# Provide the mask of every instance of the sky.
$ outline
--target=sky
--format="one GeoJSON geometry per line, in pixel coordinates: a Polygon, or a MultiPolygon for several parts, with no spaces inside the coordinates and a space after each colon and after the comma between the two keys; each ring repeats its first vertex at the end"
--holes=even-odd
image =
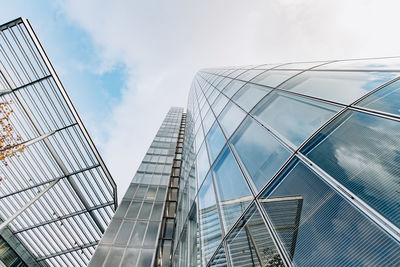
{"type": "Polygon", "coordinates": [[[171,106],[185,107],[191,82],[198,69],[210,67],[271,63],[392,56],[400,56],[400,36],[394,31],[400,23],[398,13],[400,2],[384,0],[375,1],[365,0],[268,0],[258,1],[214,0],[192,1],[177,0],[161,1],[79,0],[53,1],[47,0],[25,1],[1,1],[0,24],[18,17],[25,17],[30,21],[100,153],[118,186],[119,200],[123,196],[165,115],[171,106]]]}

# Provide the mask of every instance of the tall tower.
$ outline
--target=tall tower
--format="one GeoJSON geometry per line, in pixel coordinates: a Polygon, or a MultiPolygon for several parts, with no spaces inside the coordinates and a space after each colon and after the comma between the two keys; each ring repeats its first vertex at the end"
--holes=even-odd
{"type": "Polygon", "coordinates": [[[92,261],[92,266],[177,266],[357,266],[361,265],[390,266],[400,265],[400,58],[381,58],[375,59],[259,65],[200,70],[196,75],[191,86],[186,116],[181,109],[172,109],[168,114],[123,200],[92,261]],[[170,160],[160,159],[163,154],[170,160]]]}
{"type": "Polygon", "coordinates": [[[122,266],[150,266],[154,265],[165,266],[170,265],[173,243],[173,237],[176,221],[176,213],[182,163],[182,157],[186,118],[183,108],[171,108],[164,120],[120,204],[89,265],[90,266],[118,266],[121,262],[122,266]]]}

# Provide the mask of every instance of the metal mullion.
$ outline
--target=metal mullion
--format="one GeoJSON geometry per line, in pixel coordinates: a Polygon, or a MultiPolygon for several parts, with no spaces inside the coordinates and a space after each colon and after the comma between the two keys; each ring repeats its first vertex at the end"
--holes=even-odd
{"type": "MultiPolygon", "coordinates": [[[[13,233],[16,234],[21,233],[28,230],[42,226],[46,224],[61,222],[66,219],[72,217],[81,215],[87,212],[87,210],[85,209],[81,209],[81,210],[64,215],[60,216],[57,216],[57,218],[52,219],[41,222],[39,224],[31,225],[27,227],[19,229],[18,229],[13,233]]],[[[111,201],[109,201],[93,207],[92,206],[91,210],[97,210],[104,209],[109,206],[113,204],[113,202],[111,201]]]]}
{"type": "Polygon", "coordinates": [[[69,253],[80,250],[83,248],[91,247],[94,246],[98,245],[98,242],[90,242],[92,243],[83,244],[85,245],[81,246],[65,250],[61,250],[57,252],[37,258],[38,261],[42,261],[50,258],[54,258],[61,255],[69,253]]]}
{"type": "Polygon", "coordinates": [[[88,157],[92,162],[98,162],[98,160],[94,158],[93,157],[91,151],[90,152],[87,146],[87,142],[84,141],[87,141],[83,139],[81,135],[81,132],[77,129],[79,128],[73,127],[75,128],[72,128],[75,133],[75,134],[78,138],[88,157]]]}
{"type": "MultiPolygon", "coordinates": [[[[66,131],[64,131],[71,140],[71,141],[73,145],[71,148],[70,143],[71,142],[66,142],[66,138],[62,132],[61,135],[64,142],[65,140],[66,146],[67,147],[68,147],[79,167],[83,167],[79,165],[81,164],[80,163],[77,156],[76,158],[75,155],[77,153],[72,153],[74,147],[76,151],[77,151],[83,163],[87,166],[89,165],[89,161],[88,163],[87,161],[79,146],[70,132],[69,132],[67,128],[66,131]]],[[[91,164],[95,163],[92,160],[91,164]]]]}
{"type": "MultiPolygon", "coordinates": [[[[7,63],[11,69],[15,77],[18,81],[20,84],[24,84],[23,82],[17,73],[17,72],[14,65],[10,60],[10,59],[6,51],[0,43],[0,51],[3,56],[5,59],[7,63]]],[[[15,82],[6,70],[6,69],[1,61],[0,62],[1,64],[6,73],[15,85],[15,82]]],[[[10,84],[10,86],[12,90],[12,86],[10,84]]]]}
{"type": "MultiPolygon", "coordinates": [[[[107,200],[108,199],[106,193],[103,189],[101,185],[97,182],[97,179],[90,179],[92,180],[88,180],[88,184],[91,185],[92,185],[92,181],[95,181],[95,183],[94,183],[98,188],[102,194],[105,200],[107,200]]],[[[95,178],[96,177],[95,173],[91,170],[89,170],[89,172],[92,178],[95,178]]],[[[100,201],[100,198],[99,199],[100,201]]]]}
{"type": "Polygon", "coordinates": [[[33,138],[36,136],[31,137],[28,133],[26,129],[28,126],[34,136],[35,135],[35,131],[29,121],[25,116],[25,115],[21,110],[20,104],[19,106],[18,104],[18,100],[17,102],[14,95],[11,95],[10,100],[14,100],[13,102],[15,103],[14,108],[19,112],[17,113],[21,115],[21,118],[19,118],[15,112],[13,117],[14,119],[17,123],[24,134],[29,138],[33,138]],[[21,120],[25,122],[24,126],[22,125],[21,120]]]}
{"type": "MultiPolygon", "coordinates": [[[[59,176],[59,177],[47,179],[43,181],[38,184],[31,185],[25,188],[23,188],[17,191],[14,191],[2,196],[0,196],[0,199],[6,198],[12,195],[21,193],[22,192],[33,189],[39,186],[43,186],[44,185],[52,182],[57,179],[64,179],[67,177],[65,176],[59,176]]],[[[80,173],[78,172],[84,171],[95,168],[99,167],[101,165],[94,165],[90,167],[89,168],[78,171],[74,173],[71,174],[80,173]]],[[[6,182],[5,186],[7,184],[6,182]]]]}
{"type": "MultiPolygon", "coordinates": [[[[51,214],[52,214],[56,213],[56,209],[54,208],[53,203],[56,204],[57,208],[60,209],[60,205],[54,201],[48,199],[46,198],[48,197],[44,198],[44,199],[48,205],[51,210],[49,212],[46,207],[46,211],[48,212],[50,219],[51,217],[50,213],[51,214]]],[[[76,242],[77,240],[75,238],[73,233],[71,233],[69,229],[66,229],[69,234],[70,234],[72,239],[76,242]]],[[[78,239],[82,239],[82,238],[78,232],[75,234],[80,238],[78,239]]],[[[63,232],[61,229],[61,227],[59,227],[60,231],[63,232]]],[[[55,192],[58,189],[54,189],[55,192]]],[[[51,193],[51,191],[48,192],[51,193]]]]}
{"type": "MultiPolygon", "coordinates": [[[[78,167],[78,168],[82,168],[81,163],[76,155],[76,154],[73,149],[70,145],[70,142],[68,142],[66,137],[65,137],[63,132],[59,132],[59,136],[61,139],[61,140],[65,145],[65,147],[72,157],[78,167]]],[[[72,137],[68,134],[69,137],[74,145],[74,147],[82,160],[83,164],[86,166],[88,166],[89,165],[84,158],[83,154],[82,153],[75,143],[72,137]]],[[[60,151],[64,151],[64,149],[60,144],[57,138],[54,139],[57,139],[57,143],[60,147],[60,151]]],[[[72,163],[71,166],[73,166],[72,163]]]]}
{"type": "Polygon", "coordinates": [[[74,116],[73,115],[71,111],[64,106],[68,104],[65,101],[65,99],[61,99],[58,93],[61,93],[55,87],[53,83],[55,80],[53,75],[51,75],[52,79],[48,83],[51,90],[56,99],[64,113],[66,117],[69,121],[71,123],[75,123],[79,124],[75,118],[73,116],[71,119],[70,115],[74,116]],[[53,82],[51,82],[52,80],[53,82]],[[69,111],[71,112],[68,112],[69,111]]]}
{"type": "MultiPolygon", "coordinates": [[[[38,102],[36,101],[35,101],[32,95],[33,95],[31,90],[24,90],[25,93],[31,103],[31,105],[37,113],[42,121],[42,122],[48,129],[46,130],[51,130],[52,128],[45,118],[44,114],[48,115],[52,123],[55,124],[55,128],[58,128],[58,125],[55,123],[54,122],[52,117],[49,113],[47,108],[41,97],[38,94],[35,85],[32,85],[31,88],[33,88],[34,93],[37,98],[44,108],[44,112],[43,113],[39,106],[40,105],[35,104],[38,102]]],[[[35,115],[34,115],[36,120],[37,120],[35,115]]]]}
{"type": "MultiPolygon", "coordinates": [[[[229,148],[231,151],[232,155],[233,155],[237,165],[238,166],[247,185],[250,190],[253,201],[255,201],[257,194],[257,193],[254,189],[252,183],[251,178],[249,179],[246,169],[241,165],[241,161],[240,160],[236,154],[235,150],[232,147],[230,143],[230,139],[234,134],[233,132],[231,136],[228,139],[224,131],[222,131],[226,140],[226,144],[229,148]]],[[[286,261],[290,262],[288,257],[285,253],[283,245],[279,242],[278,241],[279,239],[275,240],[273,239],[275,244],[280,252],[280,254],[284,257],[286,261]]],[[[217,118],[214,113],[214,109],[211,109],[215,117],[215,121],[221,129],[223,129],[222,128],[217,118]]],[[[247,210],[251,205],[251,203],[250,203],[245,210],[247,210]]],[[[239,126],[235,129],[235,133],[239,127],[240,129],[240,123],[239,126]]],[[[241,216],[242,216],[246,213],[244,211],[241,216]]],[[[236,224],[240,220],[240,216],[238,221],[237,219],[236,224]]],[[[233,228],[232,226],[230,230],[234,229],[233,228]]],[[[270,236],[273,236],[272,232],[270,236]]],[[[276,235],[276,233],[273,234],[276,235]]]]}
{"type": "MultiPolygon", "coordinates": [[[[1,32],[0,30],[0,35],[1,35],[11,54],[18,65],[22,71],[22,72],[27,80],[30,81],[32,81],[25,69],[25,68],[19,58],[16,54],[16,53],[9,41],[7,37],[2,30],[1,32]]],[[[24,84],[23,80],[21,78],[21,84],[24,84]]],[[[19,73],[18,76],[20,76],[19,73]]]]}
{"type": "Polygon", "coordinates": [[[57,121],[55,119],[52,114],[54,111],[56,114],[56,116],[59,120],[61,124],[61,127],[64,127],[66,125],[63,121],[61,116],[60,116],[59,112],[51,98],[45,85],[41,82],[40,82],[32,85],[33,88],[35,93],[42,104],[45,110],[51,121],[53,121],[55,128],[59,128],[57,121]],[[43,93],[53,109],[53,110],[51,113],[50,111],[47,107],[47,106],[41,95],[36,87],[36,84],[39,84],[40,89],[44,92],[43,93]]]}
{"type": "Polygon", "coordinates": [[[17,24],[15,25],[19,32],[26,44],[26,45],[30,51],[37,64],[41,70],[43,75],[47,75],[46,69],[43,67],[33,48],[31,44],[28,40],[26,36],[24,31],[21,28],[20,24],[17,24]]]}
{"type": "MultiPolygon", "coordinates": [[[[30,24],[26,19],[22,19],[23,24],[25,25],[26,29],[30,36],[44,62],[48,68],[50,73],[54,77],[54,81],[59,89],[59,90],[67,104],[72,114],[78,123],[92,150],[105,172],[110,183],[111,183],[115,189],[116,185],[102,159],[92,141],[86,130],[86,129],[81,120],[70,100],[63,86],[59,80],[57,75],[50,62],[45,52],[42,47],[40,42],[37,38],[35,33],[32,28],[30,24]]],[[[114,199],[116,203],[115,206],[117,207],[118,203],[117,202],[117,193],[114,189],[114,199]]],[[[86,202],[82,198],[82,203],[86,206],[86,202]]],[[[99,228],[103,231],[105,229],[99,228]]],[[[95,220],[96,222],[96,218],[92,218],[95,220]]]]}
{"type": "MultiPolygon", "coordinates": [[[[54,233],[57,237],[57,239],[54,239],[55,241],[60,240],[60,243],[67,248],[68,248],[70,244],[72,246],[68,237],[62,229],[62,227],[58,227],[59,233],[54,229],[58,226],[56,226],[53,224],[48,224],[44,226],[43,225],[43,230],[45,230],[48,234],[49,232],[52,237],[54,236],[50,233],[54,233]],[[51,230],[52,231],[48,231],[46,228],[47,225],[51,230]],[[59,235],[60,233],[61,235],[61,236],[59,235]]],[[[74,237],[67,228],[65,229],[73,240],[74,238],[74,237]]],[[[41,201],[41,199],[38,200],[41,201]]],[[[45,207],[45,205],[42,206],[45,207]]],[[[50,207],[52,206],[50,205],[49,205],[50,207]]],[[[36,229],[38,229],[37,227],[36,229]]],[[[46,200],[47,202],[47,199],[46,200]]]]}
{"type": "Polygon", "coordinates": [[[96,168],[95,171],[96,171],[103,182],[105,187],[106,187],[108,191],[112,198],[113,196],[112,187],[110,190],[109,186],[109,182],[108,184],[104,179],[103,172],[102,174],[102,169],[96,168]]]}
{"type": "Polygon", "coordinates": [[[31,61],[25,52],[25,49],[23,49],[21,44],[14,32],[11,26],[10,28],[9,26],[8,31],[13,39],[23,57],[34,75],[37,80],[40,76],[37,73],[34,67],[33,66],[31,61]]]}

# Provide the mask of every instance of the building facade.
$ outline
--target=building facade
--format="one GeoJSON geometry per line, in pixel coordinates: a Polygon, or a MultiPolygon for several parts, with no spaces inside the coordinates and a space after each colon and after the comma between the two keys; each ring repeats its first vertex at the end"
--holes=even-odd
{"type": "Polygon", "coordinates": [[[99,154],[43,48],[29,21],[22,17],[0,26],[0,266],[87,266],[101,237],[108,225],[117,206],[116,185],[99,154]]]}
{"type": "Polygon", "coordinates": [[[93,266],[229,266],[400,266],[400,58],[379,58],[375,59],[276,64],[200,70],[196,75],[191,86],[186,115],[182,110],[172,109],[167,116],[114,217],[116,224],[108,229],[92,261],[93,266]],[[144,206],[148,193],[151,203],[160,189],[169,194],[159,198],[163,216],[155,204],[148,204],[158,213],[151,227],[150,211],[144,206]],[[164,175],[164,184],[150,182],[154,175],[164,175]],[[161,141],[160,131],[172,133],[173,138],[161,141]],[[158,159],[163,155],[169,156],[168,163],[158,159]],[[166,124],[172,117],[176,119],[172,125],[166,124]],[[144,207],[145,218],[139,218],[144,207]],[[100,260],[95,262],[97,254],[100,260]]]}

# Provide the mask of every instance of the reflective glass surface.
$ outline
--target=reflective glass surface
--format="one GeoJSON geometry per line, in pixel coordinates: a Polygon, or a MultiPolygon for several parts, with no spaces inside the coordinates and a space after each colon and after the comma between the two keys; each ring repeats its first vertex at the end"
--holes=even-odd
{"type": "Polygon", "coordinates": [[[397,226],[400,227],[400,196],[399,192],[400,178],[400,136],[400,122],[382,118],[359,112],[347,111],[317,135],[302,151],[309,158],[334,178],[397,226]]]}
{"type": "Polygon", "coordinates": [[[273,87],[275,87],[300,72],[298,71],[290,71],[292,70],[286,71],[270,70],[254,78],[251,82],[268,86],[273,87]]]}
{"type": "Polygon", "coordinates": [[[246,113],[235,104],[233,102],[229,102],[226,106],[225,108],[218,118],[221,124],[221,126],[226,134],[228,138],[229,138],[239,125],[246,115],[246,113]]]}
{"type": "Polygon", "coordinates": [[[316,69],[328,69],[351,70],[400,70],[400,57],[393,58],[384,58],[370,59],[350,60],[346,60],[334,62],[319,67],[316,69]]]}
{"type": "Polygon", "coordinates": [[[281,258],[278,252],[267,228],[260,214],[254,204],[247,212],[240,222],[228,237],[227,240],[227,246],[229,251],[231,266],[237,267],[246,266],[284,266],[281,258]]]}
{"type": "Polygon", "coordinates": [[[212,106],[212,108],[216,116],[218,116],[225,106],[229,99],[227,98],[222,94],[220,94],[212,106]]]}
{"type": "Polygon", "coordinates": [[[220,83],[215,87],[221,91],[225,88],[226,85],[232,81],[232,79],[228,78],[226,78],[220,82],[220,83]]]}
{"type": "Polygon", "coordinates": [[[230,98],[231,97],[245,84],[245,82],[234,80],[226,86],[223,91],[224,94],[230,98]]]}
{"type": "Polygon", "coordinates": [[[203,121],[203,126],[205,135],[207,135],[207,134],[209,130],[213,124],[215,120],[215,117],[211,109],[210,109],[208,113],[206,115],[203,121]]]}
{"type": "Polygon", "coordinates": [[[329,100],[344,104],[350,104],[365,94],[399,75],[397,73],[387,72],[338,72],[316,71],[308,71],[303,73],[302,73],[281,85],[280,88],[298,93],[329,100]]]}
{"type": "Polygon", "coordinates": [[[238,166],[229,148],[226,145],[212,168],[214,175],[222,213],[223,213],[223,220],[225,229],[228,230],[244,210],[247,206],[251,198],[250,195],[250,191],[238,166]]]}
{"type": "Polygon", "coordinates": [[[287,139],[297,147],[301,144],[329,119],[336,113],[339,111],[339,107],[305,98],[287,94],[280,92],[274,92],[265,98],[257,106],[252,113],[262,122],[265,123],[287,139]]]}
{"type": "Polygon", "coordinates": [[[292,154],[285,148],[273,137],[270,134],[267,130],[252,119],[249,116],[243,123],[232,138],[231,143],[250,176],[252,179],[255,186],[259,190],[265,185],[282,166],[290,156],[292,154]]]}
{"type": "Polygon", "coordinates": [[[217,122],[215,122],[208,134],[206,139],[207,141],[208,148],[210,159],[212,163],[218,155],[224,145],[226,141],[226,140],[217,122]]]}
{"type": "Polygon", "coordinates": [[[264,72],[266,70],[254,69],[253,70],[249,70],[243,73],[237,77],[237,79],[244,80],[244,81],[248,81],[252,79],[256,76],[264,72]]]}
{"type": "Polygon", "coordinates": [[[292,259],[294,266],[393,266],[399,263],[400,248],[397,242],[379,228],[325,183],[318,176],[302,163],[295,160],[275,181],[271,188],[264,193],[260,201],[282,242],[288,255],[292,259]]]}
{"type": "Polygon", "coordinates": [[[373,93],[358,103],[357,105],[364,107],[398,115],[400,115],[400,81],[396,81],[384,87],[373,93]]]}
{"type": "Polygon", "coordinates": [[[210,258],[219,244],[222,238],[221,229],[219,221],[219,217],[215,198],[215,194],[211,175],[209,174],[205,180],[202,186],[199,191],[198,198],[200,218],[201,242],[202,246],[203,262],[207,262],[210,258]]]}
{"type": "Polygon", "coordinates": [[[196,167],[197,173],[197,178],[198,188],[200,188],[200,186],[204,179],[209,169],[209,161],[205,142],[204,142],[201,147],[198,153],[196,162],[197,164],[197,169],[196,167]]]}
{"type": "Polygon", "coordinates": [[[267,94],[272,90],[269,88],[253,84],[247,84],[241,88],[233,97],[232,100],[234,101],[245,110],[248,112],[267,94]]]}

